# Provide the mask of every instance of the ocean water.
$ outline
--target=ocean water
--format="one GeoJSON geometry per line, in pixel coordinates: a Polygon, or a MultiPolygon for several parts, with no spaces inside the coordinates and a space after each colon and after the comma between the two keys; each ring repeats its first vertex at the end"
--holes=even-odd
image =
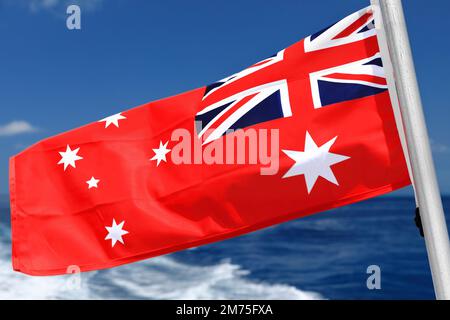
{"type": "MultiPolygon", "coordinates": [[[[10,255],[10,235],[8,199],[0,198],[0,299],[223,299],[433,299],[434,295],[424,242],[414,224],[414,199],[408,197],[402,198],[384,197],[370,200],[296,220],[236,238],[116,268],[76,275],[45,277],[32,277],[12,271],[10,255]],[[378,265],[381,271],[381,290],[369,290],[366,285],[368,275],[366,271],[369,265],[378,265]]],[[[450,209],[450,198],[443,197],[445,209],[450,209]]]]}

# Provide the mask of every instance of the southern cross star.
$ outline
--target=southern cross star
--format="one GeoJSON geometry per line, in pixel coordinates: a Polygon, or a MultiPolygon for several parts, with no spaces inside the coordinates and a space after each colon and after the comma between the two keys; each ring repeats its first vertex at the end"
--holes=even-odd
{"type": "Polygon", "coordinates": [[[306,132],[304,152],[287,150],[282,150],[285,154],[295,161],[295,163],[286,173],[282,178],[286,178],[298,175],[304,175],[308,193],[309,195],[318,178],[322,177],[338,186],[339,184],[331,168],[331,166],[346,160],[350,158],[350,157],[329,152],[331,147],[337,139],[337,137],[330,140],[322,146],[318,147],[308,132],[306,132]]]}
{"type": "Polygon", "coordinates": [[[58,163],[58,165],[60,164],[64,164],[64,172],[70,164],[73,168],[77,168],[75,162],[79,160],[84,159],[76,154],[79,152],[80,148],[74,149],[76,150],[71,150],[70,146],[68,144],[65,152],[59,152],[60,156],[61,154],[61,159],[58,163]]]}
{"type": "Polygon", "coordinates": [[[89,180],[85,182],[88,184],[88,189],[94,188],[98,188],[98,184],[100,181],[100,180],[95,178],[95,177],[91,176],[93,177],[89,180]]]}
{"type": "Polygon", "coordinates": [[[105,226],[105,227],[108,232],[107,237],[106,235],[105,240],[112,240],[111,245],[113,248],[118,240],[121,244],[125,244],[124,243],[122,236],[128,234],[129,232],[125,230],[123,230],[123,228],[125,221],[123,221],[119,224],[116,223],[115,219],[113,219],[112,224],[112,226],[105,226]]]}
{"type": "Polygon", "coordinates": [[[162,141],[160,141],[160,143],[159,148],[156,148],[152,150],[156,153],[155,154],[150,160],[157,160],[157,165],[158,167],[161,161],[167,162],[166,155],[172,150],[167,148],[168,142],[168,141],[163,145],[162,141]]]}

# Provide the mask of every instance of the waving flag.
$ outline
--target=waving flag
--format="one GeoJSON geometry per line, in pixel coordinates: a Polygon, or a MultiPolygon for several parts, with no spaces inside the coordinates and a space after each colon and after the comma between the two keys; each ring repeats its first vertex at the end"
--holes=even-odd
{"type": "Polygon", "coordinates": [[[337,103],[374,95],[382,92],[388,89],[387,82],[385,77],[380,54],[379,53],[369,58],[328,69],[315,72],[310,74],[311,88],[313,97],[314,107],[317,108],[337,103]]]}
{"type": "Polygon", "coordinates": [[[380,195],[410,184],[407,167],[399,137],[376,35],[371,8],[366,8],[242,71],[202,88],[134,108],[40,142],[12,158],[10,164],[10,181],[13,248],[13,266],[15,270],[34,275],[61,274],[74,265],[85,271],[115,266],[225,239],[310,214],[380,195]]]}

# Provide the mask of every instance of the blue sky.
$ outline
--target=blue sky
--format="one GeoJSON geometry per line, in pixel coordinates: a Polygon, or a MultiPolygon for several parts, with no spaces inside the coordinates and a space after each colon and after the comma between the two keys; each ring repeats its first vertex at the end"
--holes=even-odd
{"type": "MultiPolygon", "coordinates": [[[[235,1],[194,0],[190,1],[98,0],[69,1],[81,5],[83,30],[71,31],[66,28],[66,8],[69,0],[0,0],[0,111],[0,194],[8,193],[8,158],[38,140],[65,131],[146,102],[205,85],[239,70],[293,43],[343,17],[367,5],[369,1],[355,0],[338,1],[332,0],[285,0],[277,2],[245,0],[235,1]]],[[[449,127],[450,111],[448,100],[450,81],[445,75],[450,70],[449,45],[446,34],[450,2],[404,0],[404,5],[438,174],[442,192],[450,194],[450,131],[449,127]]]]}

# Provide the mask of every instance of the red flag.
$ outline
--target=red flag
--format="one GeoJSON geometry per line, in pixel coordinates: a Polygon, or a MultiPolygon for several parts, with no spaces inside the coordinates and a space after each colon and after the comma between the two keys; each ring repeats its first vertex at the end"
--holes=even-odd
{"type": "Polygon", "coordinates": [[[40,142],[10,159],[10,180],[13,250],[13,266],[15,270],[34,275],[48,275],[65,273],[68,267],[75,265],[84,271],[111,267],[228,238],[310,214],[380,195],[411,184],[391,105],[371,12],[368,7],[246,69],[211,85],[169,98],[149,103],[40,142]]]}

